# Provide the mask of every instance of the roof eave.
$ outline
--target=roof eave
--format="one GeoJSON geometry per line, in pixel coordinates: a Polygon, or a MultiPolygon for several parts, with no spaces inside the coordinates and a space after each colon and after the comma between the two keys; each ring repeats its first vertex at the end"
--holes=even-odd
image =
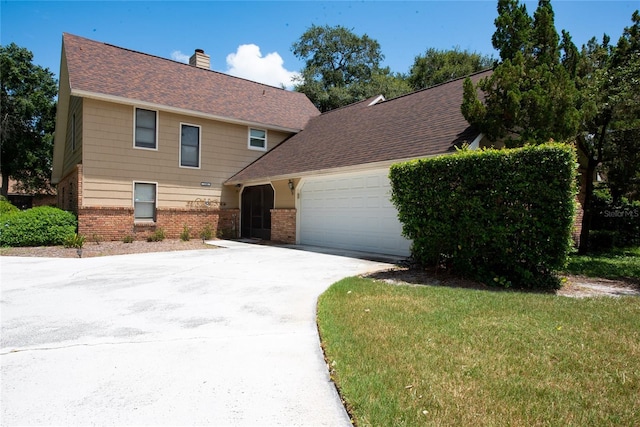
{"type": "Polygon", "coordinates": [[[303,178],[313,176],[317,176],[348,173],[352,172],[355,173],[368,170],[387,168],[394,164],[419,159],[432,158],[451,153],[446,152],[422,156],[396,159],[377,162],[365,163],[347,166],[306,171],[267,176],[245,179],[237,179],[233,176],[223,184],[231,186],[239,184],[247,185],[266,181],[274,181],[295,178],[303,178]]]}

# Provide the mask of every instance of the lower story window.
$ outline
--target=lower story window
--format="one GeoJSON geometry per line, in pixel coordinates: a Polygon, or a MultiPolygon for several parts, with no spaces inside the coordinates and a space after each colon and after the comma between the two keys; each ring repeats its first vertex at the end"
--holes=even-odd
{"type": "Polygon", "coordinates": [[[134,219],[138,221],[155,221],[156,203],[156,184],[152,183],[134,183],[134,219]]]}

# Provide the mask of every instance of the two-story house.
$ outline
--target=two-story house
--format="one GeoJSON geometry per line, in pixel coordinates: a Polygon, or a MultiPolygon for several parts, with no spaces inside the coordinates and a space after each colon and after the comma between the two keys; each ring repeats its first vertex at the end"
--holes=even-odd
{"type": "MultiPolygon", "coordinates": [[[[160,226],[175,239],[186,225],[196,233],[207,225],[229,237],[249,237],[408,256],[411,243],[402,236],[396,210],[390,202],[389,165],[401,161],[450,153],[465,142],[476,148],[484,143],[482,135],[467,123],[460,112],[463,78],[387,101],[381,96],[321,114],[303,94],[244,80],[209,70],[209,58],[198,49],[188,65],[67,34],[63,38],[54,159],[53,182],[58,185],[58,206],[78,213],[80,234],[118,240],[128,235],[145,236],[160,226]]],[[[489,71],[470,76],[475,83],[489,71]]]]}
{"type": "MultiPolygon", "coordinates": [[[[79,233],[115,241],[126,236],[144,236],[161,226],[170,237],[177,237],[185,225],[196,234],[206,226],[235,237],[240,225],[240,188],[223,184],[227,179],[304,128],[310,119],[320,114],[305,95],[210,71],[209,56],[197,49],[188,65],[68,34],[63,35],[52,183],[57,184],[59,207],[76,212],[79,220],[79,233]]],[[[250,234],[269,239],[269,209],[258,206],[256,201],[254,226],[250,234]]],[[[294,206],[287,179],[273,184],[275,198],[282,204],[294,206]]]]}

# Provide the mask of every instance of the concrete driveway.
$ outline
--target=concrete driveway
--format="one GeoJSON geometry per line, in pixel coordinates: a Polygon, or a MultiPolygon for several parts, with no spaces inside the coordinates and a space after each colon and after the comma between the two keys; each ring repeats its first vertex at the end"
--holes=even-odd
{"type": "Polygon", "coordinates": [[[309,251],[223,241],[221,249],[77,259],[0,257],[1,281],[1,425],[306,425],[350,426],[350,422],[329,379],[320,348],[315,321],[316,299],[330,284],[344,277],[391,266],[385,263],[309,251]]]}

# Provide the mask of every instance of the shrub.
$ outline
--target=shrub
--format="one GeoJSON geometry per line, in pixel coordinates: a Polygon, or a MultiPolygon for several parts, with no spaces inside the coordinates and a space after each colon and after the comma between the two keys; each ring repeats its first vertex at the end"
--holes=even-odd
{"type": "Polygon", "coordinates": [[[211,240],[213,236],[213,232],[212,227],[208,224],[204,226],[200,233],[200,238],[203,240],[211,240]]]}
{"type": "Polygon", "coordinates": [[[74,248],[81,249],[83,246],[85,242],[85,236],[75,233],[73,235],[69,236],[65,239],[64,246],[67,248],[74,248]]]}
{"type": "Polygon", "coordinates": [[[180,236],[181,241],[189,241],[190,239],[190,231],[189,227],[185,224],[181,233],[180,236]]]}
{"type": "Polygon", "coordinates": [[[20,211],[17,207],[10,203],[4,196],[0,196],[0,215],[6,215],[18,212],[20,211]]]}
{"type": "Polygon", "coordinates": [[[77,221],[74,214],[54,207],[42,206],[10,214],[6,214],[0,215],[0,246],[38,246],[63,245],[66,239],[75,234],[77,225],[77,221]]]}
{"type": "Polygon", "coordinates": [[[166,236],[164,231],[163,228],[159,227],[154,231],[154,233],[150,235],[147,239],[148,242],[157,242],[162,241],[164,240],[166,236]]]}
{"type": "Polygon", "coordinates": [[[129,235],[127,235],[122,239],[123,243],[133,243],[135,239],[134,238],[133,236],[129,235]]]}
{"type": "Polygon", "coordinates": [[[405,237],[413,240],[412,255],[417,261],[425,265],[444,266],[463,276],[500,286],[534,288],[557,288],[560,283],[553,272],[564,267],[571,247],[571,234],[575,210],[575,180],[576,160],[574,150],[568,146],[557,144],[546,144],[541,146],[509,150],[468,151],[433,159],[417,160],[392,166],[390,173],[392,188],[392,201],[397,208],[405,237]]]}

